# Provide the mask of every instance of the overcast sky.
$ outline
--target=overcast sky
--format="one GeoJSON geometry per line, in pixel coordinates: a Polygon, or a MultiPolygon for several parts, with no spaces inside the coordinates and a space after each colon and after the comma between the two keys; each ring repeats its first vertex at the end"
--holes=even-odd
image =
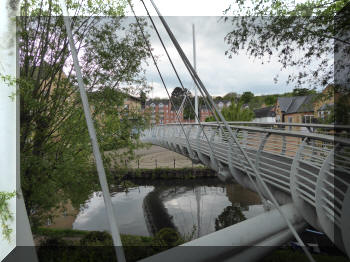
{"type": "MultiPolygon", "coordinates": [[[[196,37],[197,71],[199,76],[211,95],[215,96],[220,95],[224,95],[229,92],[242,93],[246,91],[250,91],[257,95],[264,94],[283,93],[293,90],[293,84],[287,85],[286,80],[290,71],[281,71],[281,64],[277,63],[277,58],[273,57],[270,63],[261,64],[262,60],[251,58],[242,50],[240,54],[233,56],[231,60],[225,55],[225,51],[230,47],[224,42],[225,35],[233,29],[231,23],[225,23],[219,19],[223,12],[228,6],[230,1],[162,1],[156,0],[155,2],[163,15],[188,58],[192,63],[193,59],[193,51],[192,24],[195,24],[196,37]],[[274,77],[279,74],[279,81],[274,84],[274,77]]],[[[194,85],[188,73],[170,40],[158,17],[148,1],[145,1],[156,23],[158,29],[183,82],[185,87],[189,89],[194,93],[194,85]]],[[[151,43],[155,54],[158,58],[159,66],[170,92],[176,87],[179,83],[172,69],[164,51],[154,31],[150,27],[151,43]]],[[[147,71],[146,75],[148,83],[152,85],[155,89],[151,92],[150,97],[167,97],[166,92],[162,84],[153,62],[150,59],[149,66],[144,65],[147,71]]],[[[135,1],[135,10],[137,15],[145,15],[143,7],[139,1],[135,1]]],[[[149,23],[151,22],[146,18],[149,23]]]]}

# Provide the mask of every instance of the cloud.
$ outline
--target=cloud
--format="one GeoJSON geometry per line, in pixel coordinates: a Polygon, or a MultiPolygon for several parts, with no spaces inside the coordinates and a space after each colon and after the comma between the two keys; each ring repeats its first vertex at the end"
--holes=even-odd
{"type": "MultiPolygon", "coordinates": [[[[262,64],[262,60],[254,59],[248,56],[244,50],[230,59],[225,55],[225,51],[230,47],[224,42],[224,37],[232,28],[231,23],[224,23],[219,17],[199,16],[186,17],[188,16],[174,17],[164,17],[189,60],[193,62],[193,49],[192,24],[195,24],[196,37],[197,71],[199,76],[211,95],[224,95],[229,92],[233,92],[242,93],[246,91],[250,91],[256,94],[271,94],[287,92],[293,90],[293,85],[287,86],[286,81],[288,76],[292,71],[281,71],[281,66],[276,56],[272,56],[270,62],[262,64]],[[275,85],[274,78],[278,73],[279,81],[275,85]]],[[[175,87],[180,85],[178,80],[169,62],[165,52],[153,28],[149,27],[148,30],[151,36],[151,44],[164,80],[166,84],[171,90],[175,87]]],[[[155,23],[166,46],[181,79],[185,87],[189,89],[194,93],[194,84],[189,74],[160,21],[159,17],[153,17],[155,23]]],[[[166,97],[166,93],[152,60],[146,70],[146,76],[148,83],[154,86],[153,97],[166,97]]],[[[149,22],[148,18],[145,19],[149,22]]]]}

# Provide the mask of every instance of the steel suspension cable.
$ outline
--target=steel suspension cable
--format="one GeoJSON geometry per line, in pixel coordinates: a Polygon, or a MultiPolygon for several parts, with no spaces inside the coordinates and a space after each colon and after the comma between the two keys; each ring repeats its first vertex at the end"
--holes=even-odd
{"type": "Polygon", "coordinates": [[[96,134],[95,128],[92,119],[88,99],[86,92],[78,57],[76,48],[75,46],[71,28],[71,20],[69,16],[65,1],[64,0],[60,0],[61,10],[62,8],[64,22],[66,29],[74,65],[76,73],[85,117],[92,146],[98,174],[100,183],[102,190],[103,194],[104,202],[106,206],[107,215],[112,235],[115,250],[118,262],[126,262],[125,257],[123,249],[119,231],[118,229],[116,216],[113,208],[107,181],[102,159],[97,139],[96,134]]]}
{"type": "MultiPolygon", "coordinates": [[[[148,9],[143,0],[141,0],[142,3],[152,24],[159,39],[166,54],[171,65],[178,80],[183,90],[185,91],[185,88],[179,75],[170,56],[164,43],[162,37],[161,37],[156,25],[155,24],[152,17],[149,12],[148,9]]],[[[199,90],[198,82],[197,84],[197,82],[193,76],[191,74],[191,76],[195,83],[199,90]]],[[[197,119],[198,121],[198,117],[197,115],[197,119]]]]}
{"type": "MultiPolygon", "coordinates": [[[[153,61],[161,80],[164,87],[168,96],[172,107],[175,109],[175,107],[170,95],[167,87],[164,80],[159,68],[152,51],[150,46],[146,38],[142,27],[137,16],[136,15],[131,3],[130,0],[128,0],[129,5],[135,17],[137,23],[139,27],[144,40],[146,44],[147,48],[151,55],[153,61]]],[[[186,133],[184,128],[179,117],[179,115],[176,111],[176,117],[181,126],[181,128],[184,134],[190,151],[192,151],[188,153],[193,157],[194,157],[193,151],[191,147],[190,141],[189,141],[187,133],[186,133]]]]}
{"type": "Polygon", "coordinates": [[[208,143],[210,151],[211,151],[214,158],[217,164],[219,165],[219,161],[216,159],[214,152],[214,150],[206,134],[203,126],[200,121],[199,117],[196,113],[195,109],[192,104],[189,98],[188,98],[186,90],[177,71],[164,43],[154,22],[148,10],[148,9],[143,0],[141,0],[151,22],[163,47],[163,48],[165,51],[169,61],[183,90],[185,95],[189,103],[197,121],[208,143]]]}
{"type": "MultiPolygon", "coordinates": [[[[213,100],[199,77],[188,60],[182,49],[179,45],[177,41],[166,22],[164,18],[156,6],[153,0],[150,0],[159,17],[170,37],[172,41],[179,53],[184,62],[192,72],[196,79],[211,103],[222,122],[223,122],[231,137],[234,141],[243,155],[246,160],[254,172],[256,177],[259,181],[267,193],[270,199],[273,203],[276,208],[287,224],[289,228],[301,246],[310,261],[314,262],[313,258],[298,234],[294,227],[289,220],[282,211],[277,201],[267,186],[265,182],[261,177],[256,167],[248,156],[246,152],[239,143],[236,136],[233,134],[232,130],[223,116],[216,106],[213,100]]],[[[220,123],[218,123],[220,128],[222,129],[220,123]]]]}
{"type": "MultiPolygon", "coordinates": [[[[153,26],[162,45],[165,51],[169,61],[183,90],[185,91],[184,93],[186,94],[186,91],[181,80],[172,60],[163,41],[155,24],[148,10],[148,9],[143,0],[141,0],[142,3],[153,26]]],[[[194,75],[190,69],[187,63],[185,63],[185,65],[191,76],[195,84],[198,88],[202,95],[205,103],[207,107],[213,113],[214,117],[219,124],[219,121],[212,106],[210,104],[208,100],[207,102],[206,96],[202,91],[200,87],[199,86],[198,82],[194,75]]],[[[215,159],[215,156],[214,151],[201,123],[199,119],[191,102],[189,101],[191,107],[195,114],[195,116],[205,136],[213,156],[215,159]]],[[[256,189],[257,192],[265,207],[267,205],[266,200],[263,195],[259,187],[248,172],[247,173],[249,178],[256,189]]],[[[216,158],[216,162],[219,166],[221,164],[220,163],[216,158]]],[[[230,148],[233,150],[231,143],[230,144],[230,148]]],[[[227,135],[223,132],[225,136],[227,135]]],[[[222,127],[220,127],[222,131],[222,127]]]]}

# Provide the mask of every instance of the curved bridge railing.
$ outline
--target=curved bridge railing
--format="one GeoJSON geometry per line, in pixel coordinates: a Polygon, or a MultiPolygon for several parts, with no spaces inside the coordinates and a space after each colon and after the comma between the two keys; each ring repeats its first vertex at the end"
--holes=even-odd
{"type": "MultiPolygon", "coordinates": [[[[279,124],[235,122],[230,124],[240,144],[245,150],[273,194],[280,204],[293,203],[306,222],[315,228],[325,233],[336,245],[350,256],[350,139],[346,138],[349,126],[336,127],[324,125],[292,124],[283,123],[279,124]]],[[[185,135],[180,124],[157,125],[143,132],[141,139],[146,142],[161,146],[184,155],[196,162],[200,162],[216,171],[222,180],[233,179],[242,185],[256,191],[252,181],[248,179],[247,173],[257,182],[253,171],[234,143],[229,138],[228,131],[220,128],[218,124],[208,123],[202,123],[203,128],[196,124],[183,124],[185,135]]],[[[263,196],[268,199],[267,193],[260,187],[263,196]]]]}

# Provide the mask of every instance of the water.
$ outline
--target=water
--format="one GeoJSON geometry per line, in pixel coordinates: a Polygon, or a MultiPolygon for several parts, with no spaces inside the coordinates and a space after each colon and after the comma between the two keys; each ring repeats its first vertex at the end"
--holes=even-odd
{"type": "MultiPolygon", "coordinates": [[[[189,235],[193,234],[194,238],[208,234],[229,225],[239,222],[263,212],[263,208],[257,194],[246,189],[237,184],[225,184],[220,182],[216,179],[196,179],[194,180],[171,180],[153,181],[152,183],[136,185],[126,191],[119,188],[114,189],[112,195],[112,202],[114,206],[120,231],[124,234],[140,235],[147,236],[153,235],[162,228],[167,227],[172,227],[179,231],[182,235],[189,235]]],[[[108,224],[103,199],[101,192],[95,192],[78,215],[73,224],[73,229],[88,230],[108,230],[108,224]]]]}

